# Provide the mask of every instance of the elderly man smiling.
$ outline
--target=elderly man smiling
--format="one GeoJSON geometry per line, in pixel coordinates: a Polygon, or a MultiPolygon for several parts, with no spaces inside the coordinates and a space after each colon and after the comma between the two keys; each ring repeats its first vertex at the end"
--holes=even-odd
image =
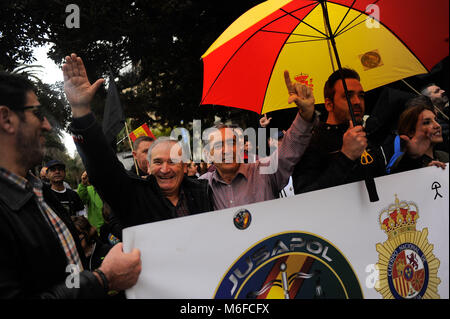
{"type": "Polygon", "coordinates": [[[148,152],[149,166],[149,176],[141,178],[127,172],[119,161],[106,141],[100,126],[95,120],[90,108],[90,103],[95,93],[104,80],[100,79],[91,85],[87,77],[84,65],[80,57],[73,54],[66,57],[66,62],[63,66],[65,92],[71,107],[74,120],[71,127],[79,152],[83,154],[83,160],[91,182],[96,188],[105,201],[110,205],[121,221],[122,226],[126,227],[198,213],[211,211],[212,207],[209,187],[207,182],[184,178],[185,163],[181,157],[182,153],[178,142],[167,138],[159,138],[151,146],[148,152]]]}

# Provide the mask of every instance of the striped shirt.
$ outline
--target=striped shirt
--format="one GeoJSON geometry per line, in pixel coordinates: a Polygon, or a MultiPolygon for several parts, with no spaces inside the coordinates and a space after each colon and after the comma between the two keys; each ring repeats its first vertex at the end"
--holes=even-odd
{"type": "Polygon", "coordinates": [[[42,192],[43,185],[41,181],[30,173],[27,174],[26,179],[0,167],[0,176],[1,176],[22,189],[30,191],[34,193],[34,198],[39,209],[45,219],[49,224],[52,230],[57,237],[66,256],[68,264],[75,265],[77,266],[79,271],[83,271],[83,266],[72,235],[66,225],[48,205],[43,198],[43,190],[42,192]]]}

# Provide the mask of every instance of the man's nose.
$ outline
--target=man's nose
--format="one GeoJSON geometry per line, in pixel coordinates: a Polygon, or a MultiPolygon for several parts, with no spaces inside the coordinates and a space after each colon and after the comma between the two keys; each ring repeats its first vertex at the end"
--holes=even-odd
{"type": "Polygon", "coordinates": [[[360,105],[361,103],[361,99],[358,97],[360,96],[354,95],[351,98],[351,103],[354,105],[360,105]]]}
{"type": "Polygon", "coordinates": [[[43,118],[45,119],[41,122],[41,126],[44,131],[50,131],[52,130],[52,126],[51,125],[46,117],[43,118]]]}
{"type": "Polygon", "coordinates": [[[161,165],[161,167],[160,171],[163,173],[165,173],[169,171],[169,166],[167,162],[163,162],[161,165]]]}

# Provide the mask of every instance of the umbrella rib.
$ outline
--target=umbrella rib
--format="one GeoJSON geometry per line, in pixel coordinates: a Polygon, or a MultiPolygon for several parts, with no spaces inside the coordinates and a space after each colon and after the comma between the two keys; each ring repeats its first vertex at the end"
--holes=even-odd
{"type": "Polygon", "coordinates": [[[348,7],[348,9],[346,13],[340,22],[338,26],[334,32],[334,34],[337,34],[340,27],[349,13],[350,11],[353,7],[356,2],[356,0],[354,0],[350,7],[348,7]]]}
{"type": "MultiPolygon", "coordinates": [[[[287,15],[280,17],[279,17],[269,22],[265,25],[259,29],[254,32],[250,37],[246,39],[232,55],[224,65],[216,77],[201,101],[200,104],[204,103],[203,102],[209,94],[209,93],[216,82],[218,78],[219,78],[225,68],[228,64],[242,47],[243,47],[245,43],[259,32],[263,31],[262,29],[266,27],[275,21],[276,21],[286,16],[287,15]]],[[[318,4],[312,3],[311,3],[295,10],[293,12],[301,10],[310,6],[315,6],[318,4]]],[[[297,20],[301,22],[303,21],[301,20],[289,13],[282,9],[280,9],[288,15],[292,16],[297,20]]],[[[318,31],[318,32],[323,34],[324,35],[322,32],[318,31]]],[[[260,109],[262,110],[263,105],[260,109]]]]}
{"type": "Polygon", "coordinates": [[[325,37],[327,37],[327,35],[316,28],[307,23],[303,20],[296,17],[290,13],[281,8],[278,10],[285,12],[286,14],[291,16],[296,19],[301,23],[302,23],[306,25],[317,32],[321,34],[325,37]]]}
{"type": "Polygon", "coordinates": [[[309,42],[322,41],[327,39],[323,38],[322,39],[308,40],[294,41],[290,42],[286,42],[286,44],[290,44],[301,43],[309,42]]]}
{"type": "MultiPolygon", "coordinates": [[[[268,83],[267,83],[264,96],[261,107],[259,113],[260,115],[264,107],[264,102],[266,99],[267,94],[268,86],[269,83],[274,70],[275,64],[275,62],[272,67],[272,70],[270,75],[268,79],[268,83]]],[[[277,61],[281,52],[281,49],[284,45],[280,48],[276,59],[274,60],[277,61]]],[[[288,15],[292,16],[292,14],[287,12],[284,10],[280,8],[280,10],[284,12],[288,15]]],[[[312,5],[312,4],[306,6],[293,11],[294,12],[312,5]]],[[[295,17],[294,15],[293,17],[301,23],[303,21],[295,17]]],[[[287,44],[287,40],[290,38],[288,36],[285,40],[285,44],[287,44]]],[[[326,36],[325,34],[319,31],[322,35],[326,36]]],[[[258,31],[262,31],[262,27],[261,29],[258,31]]],[[[315,6],[318,4],[314,4],[315,6]]],[[[273,22],[272,20],[271,24],[273,22]]],[[[298,28],[298,23],[297,26],[298,28]]],[[[317,41],[319,40],[314,40],[317,41]]]]}
{"type": "MultiPolygon", "coordinates": [[[[336,29],[335,34],[335,36],[337,36],[347,31],[346,29],[356,20],[364,14],[365,14],[365,12],[361,12],[360,10],[360,14],[357,16],[344,27],[338,32],[338,29],[336,29]]],[[[348,29],[349,30],[354,27],[366,21],[365,19],[364,21],[360,22],[348,29]]],[[[380,0],[376,0],[372,5],[375,5],[380,0]]],[[[355,9],[353,9],[356,11],[359,11],[355,9]]]]}
{"type": "Polygon", "coordinates": [[[339,33],[335,35],[335,37],[339,36],[346,32],[347,32],[361,24],[365,22],[365,21],[366,20],[362,21],[354,25],[349,28],[344,30],[344,29],[339,32],[339,33]]]}
{"type": "Polygon", "coordinates": [[[348,27],[364,13],[361,13],[357,16],[351,21],[343,28],[338,32],[334,34],[336,35],[334,36],[337,36],[345,32],[362,23],[363,22],[367,21],[365,20],[364,20],[349,28],[348,27]]]}
{"type": "Polygon", "coordinates": [[[311,35],[301,34],[285,32],[278,31],[264,30],[259,30],[262,32],[276,33],[280,34],[284,34],[298,36],[309,37],[323,40],[327,38],[318,36],[311,35]]]}
{"type": "MultiPolygon", "coordinates": [[[[429,72],[429,70],[405,42],[394,32],[381,21],[379,20],[377,21],[385,28],[403,44],[405,48],[409,49],[408,50],[416,59],[423,67],[423,68],[429,72]]],[[[360,16],[366,12],[361,12],[356,18],[352,20],[349,24],[336,34],[335,33],[335,38],[348,31],[349,31],[355,27],[366,21],[367,20],[364,20],[347,29],[346,28],[355,20],[360,16]]],[[[371,5],[373,5],[380,1],[381,0],[377,0],[371,5]]],[[[373,17],[372,17],[372,18],[376,19],[373,17]]]]}

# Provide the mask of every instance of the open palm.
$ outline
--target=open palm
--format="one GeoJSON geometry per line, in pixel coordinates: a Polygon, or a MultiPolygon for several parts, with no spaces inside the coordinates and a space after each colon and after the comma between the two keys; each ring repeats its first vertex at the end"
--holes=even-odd
{"type": "Polygon", "coordinates": [[[90,108],[90,103],[95,93],[105,80],[101,78],[91,85],[88,79],[83,61],[76,54],[72,53],[71,56],[66,56],[66,62],[63,66],[64,84],[64,89],[68,100],[72,108],[90,108]]]}

